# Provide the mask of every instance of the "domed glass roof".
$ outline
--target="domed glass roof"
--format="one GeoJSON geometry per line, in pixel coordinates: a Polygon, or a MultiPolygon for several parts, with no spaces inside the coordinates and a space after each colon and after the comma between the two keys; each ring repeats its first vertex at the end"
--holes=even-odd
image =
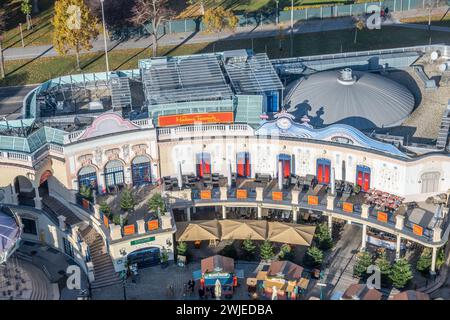
{"type": "Polygon", "coordinates": [[[13,247],[19,236],[19,228],[14,218],[11,216],[1,211],[0,212],[0,258],[3,253],[8,251],[12,247],[13,247]]]}
{"type": "Polygon", "coordinates": [[[378,127],[389,127],[398,125],[412,112],[415,103],[413,95],[407,88],[400,84],[380,75],[366,72],[355,71],[345,69],[340,71],[336,70],[316,73],[301,79],[288,86],[285,101],[289,112],[300,118],[307,113],[313,126],[322,126],[337,123],[344,123],[359,129],[366,129],[378,127]]]}

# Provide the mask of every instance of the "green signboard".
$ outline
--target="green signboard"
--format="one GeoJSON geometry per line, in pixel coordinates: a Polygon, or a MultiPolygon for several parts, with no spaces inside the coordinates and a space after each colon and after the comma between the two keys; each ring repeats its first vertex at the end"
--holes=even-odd
{"type": "Polygon", "coordinates": [[[131,243],[130,243],[132,246],[153,241],[155,240],[155,237],[146,237],[148,238],[144,238],[136,240],[131,241],[131,243]]]}

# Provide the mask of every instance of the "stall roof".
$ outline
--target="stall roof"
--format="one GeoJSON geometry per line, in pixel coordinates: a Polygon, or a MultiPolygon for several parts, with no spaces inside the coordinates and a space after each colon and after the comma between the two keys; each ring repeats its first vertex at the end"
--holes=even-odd
{"type": "Polygon", "coordinates": [[[375,289],[369,289],[366,284],[351,284],[344,293],[342,297],[342,299],[347,300],[381,300],[382,296],[381,292],[375,289]]]}
{"type": "Polygon", "coordinates": [[[412,290],[408,290],[399,293],[393,296],[392,300],[430,300],[430,298],[428,294],[418,291],[412,290]]]}
{"type": "Polygon", "coordinates": [[[219,255],[215,255],[201,260],[201,270],[204,275],[204,273],[215,272],[234,273],[234,259],[227,257],[219,255]]]}
{"type": "Polygon", "coordinates": [[[291,281],[298,281],[301,277],[303,271],[303,267],[300,266],[289,261],[274,261],[276,262],[272,262],[267,273],[267,276],[272,277],[281,277],[286,280],[291,281]]]}
{"type": "Polygon", "coordinates": [[[268,228],[268,234],[267,239],[274,242],[286,243],[290,244],[310,246],[315,232],[315,226],[307,226],[296,224],[285,223],[275,222],[270,222],[268,228]]]}

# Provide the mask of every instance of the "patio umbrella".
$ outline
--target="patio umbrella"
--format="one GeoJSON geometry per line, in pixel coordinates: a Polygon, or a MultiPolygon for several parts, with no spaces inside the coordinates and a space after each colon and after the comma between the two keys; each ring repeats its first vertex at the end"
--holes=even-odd
{"type": "Polygon", "coordinates": [[[227,168],[227,181],[228,187],[231,187],[232,183],[232,172],[231,163],[229,160],[227,168]]]}
{"type": "Polygon", "coordinates": [[[177,175],[178,185],[181,190],[182,188],[182,173],[181,162],[178,162],[178,170],[177,175]]]}
{"type": "Polygon", "coordinates": [[[315,226],[307,226],[298,224],[275,222],[268,222],[268,234],[267,239],[273,242],[286,243],[296,245],[301,245],[310,246],[315,232],[315,226]]]}
{"type": "Polygon", "coordinates": [[[217,220],[201,220],[197,221],[185,222],[180,222],[176,223],[177,229],[176,235],[177,241],[192,241],[215,240],[219,240],[219,226],[217,220]]]}
{"type": "Polygon", "coordinates": [[[220,220],[219,222],[221,229],[221,240],[226,240],[231,239],[238,240],[244,240],[249,238],[253,240],[265,240],[267,231],[267,221],[263,220],[234,220],[229,219],[225,220],[220,220]]]}
{"type": "Polygon", "coordinates": [[[219,280],[220,279],[217,279],[215,284],[215,288],[214,290],[215,296],[217,300],[220,300],[221,295],[222,291],[221,284],[219,280]]]}
{"type": "Polygon", "coordinates": [[[272,288],[272,295],[271,300],[278,300],[277,288],[278,287],[274,286],[272,288]]]}

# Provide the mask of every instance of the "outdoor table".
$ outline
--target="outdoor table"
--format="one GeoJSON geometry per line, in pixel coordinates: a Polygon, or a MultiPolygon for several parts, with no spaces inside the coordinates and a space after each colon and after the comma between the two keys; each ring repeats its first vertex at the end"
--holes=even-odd
{"type": "Polygon", "coordinates": [[[257,285],[257,283],[258,279],[254,278],[247,278],[247,281],[246,282],[248,286],[252,286],[252,287],[257,285]]]}

